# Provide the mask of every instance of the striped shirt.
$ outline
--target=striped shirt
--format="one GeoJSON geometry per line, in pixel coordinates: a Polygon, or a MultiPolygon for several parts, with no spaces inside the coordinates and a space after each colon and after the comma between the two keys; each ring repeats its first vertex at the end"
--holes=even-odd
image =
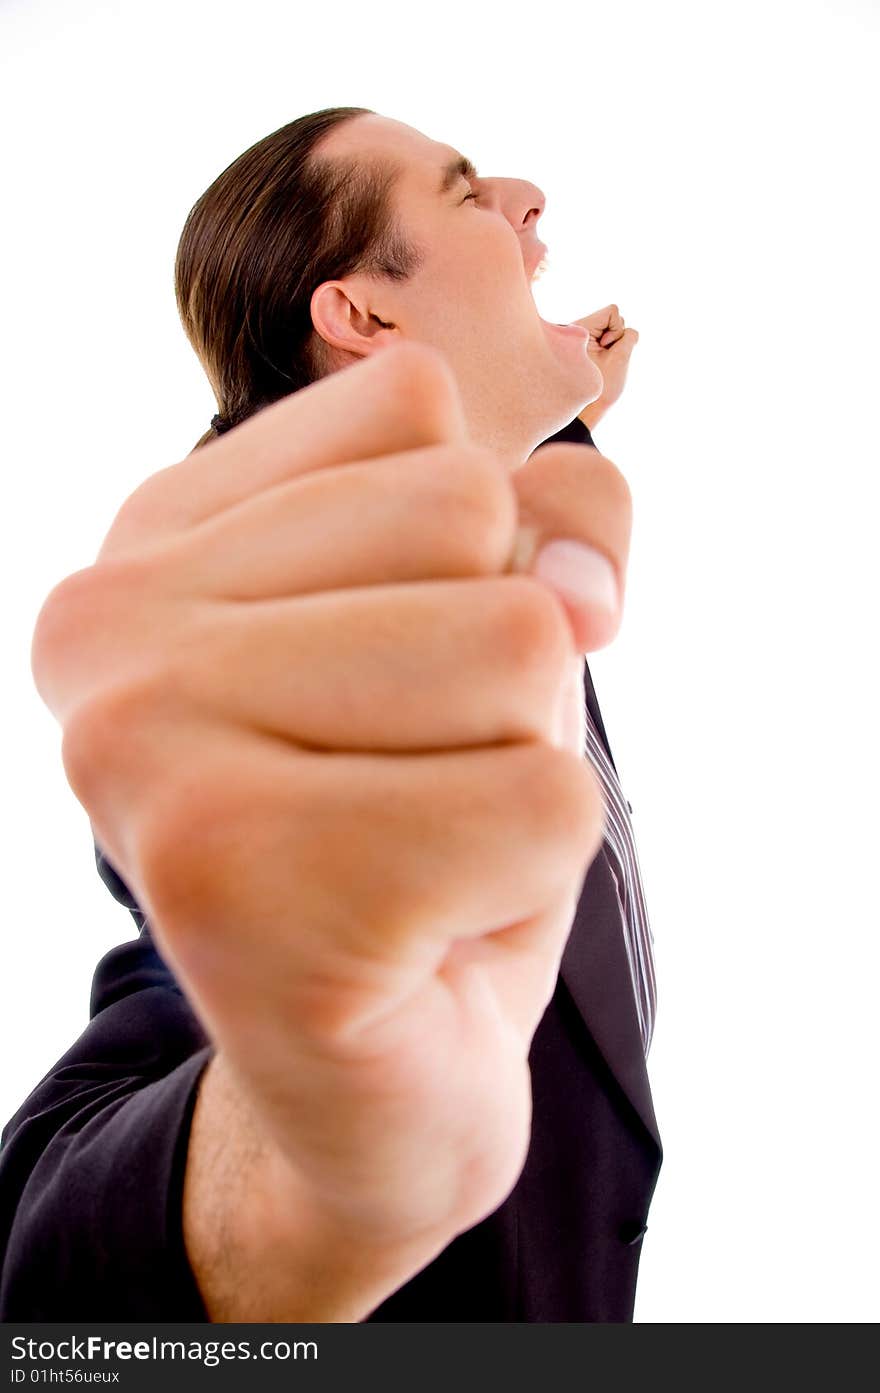
{"type": "Polygon", "coordinates": [[[653,953],[653,936],[650,928],[630,816],[630,807],[622,792],[618,778],[588,707],[584,700],[585,730],[585,752],[594,767],[599,780],[606,814],[605,847],[617,887],[622,930],[644,1051],[646,1058],[650,1047],[656,1013],[656,986],[653,953]]]}

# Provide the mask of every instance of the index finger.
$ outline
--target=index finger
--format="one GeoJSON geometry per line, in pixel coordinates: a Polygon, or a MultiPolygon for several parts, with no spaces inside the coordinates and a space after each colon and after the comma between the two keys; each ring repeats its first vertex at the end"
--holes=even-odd
{"type": "Polygon", "coordinates": [[[333,373],[264,408],[216,440],[148,478],[124,504],[98,558],[106,559],[120,547],[182,531],[274,486],[315,470],[433,445],[463,442],[468,438],[460,394],[452,371],[441,352],[425,344],[409,342],[392,346],[333,373]]]}
{"type": "Polygon", "coordinates": [[[599,336],[600,346],[610,347],[612,343],[617,342],[624,332],[624,321],[616,304],[612,304],[606,308],[607,320],[606,328],[599,336]],[[608,343],[602,344],[602,339],[609,339],[608,343]]]}

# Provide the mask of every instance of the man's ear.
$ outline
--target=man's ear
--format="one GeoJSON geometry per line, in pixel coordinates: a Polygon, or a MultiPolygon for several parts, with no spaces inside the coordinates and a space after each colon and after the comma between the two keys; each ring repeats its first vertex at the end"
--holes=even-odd
{"type": "Polygon", "coordinates": [[[350,282],[325,282],[314,291],[309,305],[314,332],[330,347],[361,357],[376,350],[381,339],[397,341],[399,334],[395,325],[384,321],[371,311],[369,295],[350,282]]]}

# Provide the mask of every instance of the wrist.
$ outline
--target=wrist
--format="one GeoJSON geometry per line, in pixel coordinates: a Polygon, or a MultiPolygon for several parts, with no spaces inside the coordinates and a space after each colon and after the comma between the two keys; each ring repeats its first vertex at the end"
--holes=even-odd
{"type": "Polygon", "coordinates": [[[455,1230],[396,1238],[368,1234],[314,1189],[279,1148],[230,1072],[221,1050],[210,1062],[201,1080],[189,1142],[183,1201],[183,1230],[188,1259],[210,1322],[359,1322],[443,1250],[455,1235],[455,1230]]]}

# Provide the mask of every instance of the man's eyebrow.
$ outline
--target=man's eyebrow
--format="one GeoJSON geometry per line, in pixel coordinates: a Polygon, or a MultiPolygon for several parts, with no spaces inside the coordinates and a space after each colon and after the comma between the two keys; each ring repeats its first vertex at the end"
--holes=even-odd
{"type": "Polygon", "coordinates": [[[441,182],[437,193],[441,196],[449,192],[460,177],[471,179],[478,178],[477,170],[471,161],[466,156],[458,156],[453,159],[443,168],[441,182]]]}

